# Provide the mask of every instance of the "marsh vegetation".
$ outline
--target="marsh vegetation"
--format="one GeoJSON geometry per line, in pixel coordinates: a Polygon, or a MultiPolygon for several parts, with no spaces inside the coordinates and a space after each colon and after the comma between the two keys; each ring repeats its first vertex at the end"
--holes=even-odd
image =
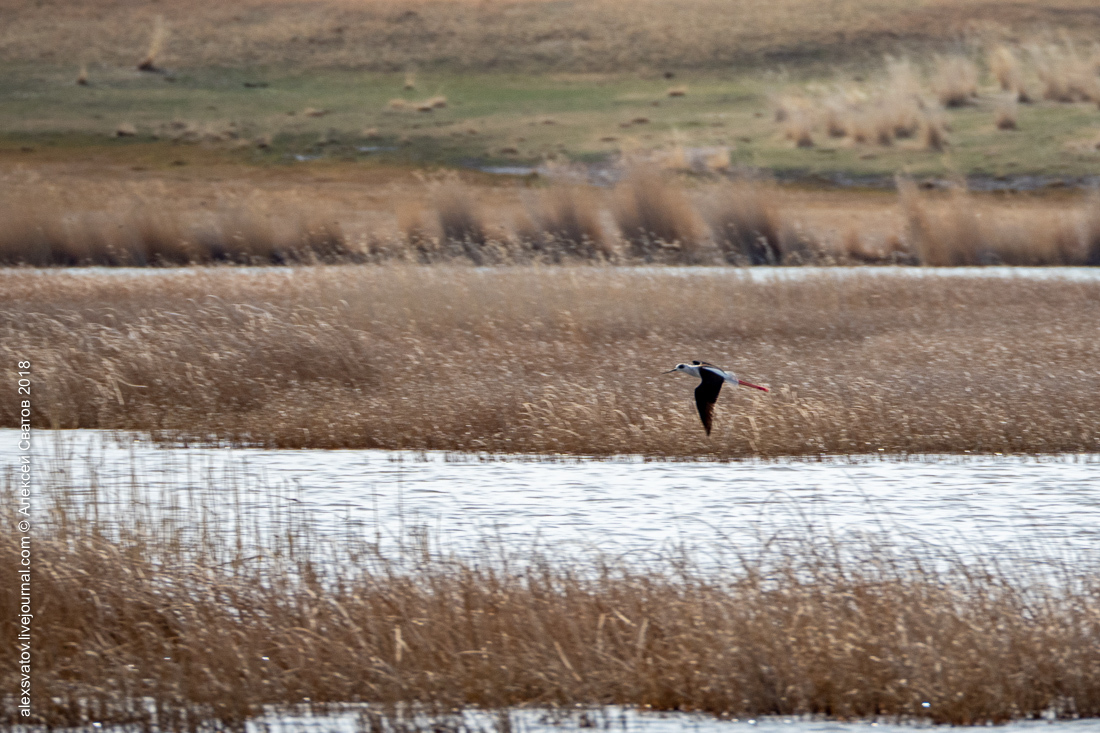
{"type": "MultiPolygon", "coordinates": [[[[443,716],[465,707],[626,705],[732,716],[808,714],[974,724],[1047,716],[1072,718],[1100,715],[1100,659],[1096,577],[1091,568],[1055,560],[1036,573],[1013,571],[988,558],[967,564],[945,551],[899,552],[872,539],[785,538],[752,553],[730,553],[721,572],[701,567],[691,555],[674,553],[648,560],[599,556],[566,561],[550,552],[513,557],[502,547],[475,560],[458,558],[414,535],[400,552],[381,555],[369,536],[322,537],[308,517],[283,502],[280,517],[265,529],[225,512],[236,504],[232,486],[195,485],[202,508],[135,502],[118,522],[117,507],[99,507],[95,482],[56,484],[40,497],[35,537],[35,681],[37,722],[51,727],[146,726],[176,730],[238,729],[249,719],[273,709],[303,705],[315,710],[367,701],[377,716],[415,703],[443,716]]],[[[16,604],[19,537],[7,524],[0,532],[0,604],[16,604]]],[[[0,657],[0,679],[10,683],[18,673],[11,654],[0,657]]],[[[14,644],[14,617],[0,618],[0,639],[14,644]]],[[[7,473],[1,498],[14,502],[15,476],[7,473]]],[[[12,723],[17,711],[4,697],[0,714],[12,723]]]]}
{"type": "MultiPolygon", "coordinates": [[[[1100,355],[1094,329],[1100,317],[1100,284],[1091,280],[917,277],[827,270],[761,281],[731,269],[700,272],[619,268],[473,268],[441,266],[149,270],[146,276],[30,271],[4,273],[0,352],[41,365],[35,424],[63,428],[119,428],[154,431],[156,435],[274,447],[361,447],[551,453],[730,457],[872,452],[919,453],[1096,451],[1100,433],[1100,355]],[[770,395],[731,392],[720,404],[716,432],[703,441],[686,386],[658,373],[690,358],[705,358],[773,389],[770,395]]],[[[0,416],[3,426],[17,426],[14,394],[0,416]]]]}
{"type": "Polygon", "coordinates": [[[486,185],[444,174],[375,191],[350,183],[308,191],[292,182],[248,190],[243,180],[209,185],[183,180],[149,187],[129,181],[107,182],[72,176],[65,188],[12,176],[7,195],[0,196],[0,264],[20,266],[170,266],[216,264],[264,265],[358,263],[513,265],[535,264],[802,265],[891,264],[945,266],[976,265],[1100,265],[1100,201],[1093,193],[1060,197],[972,195],[961,184],[944,192],[921,191],[911,179],[899,178],[897,196],[830,196],[782,189],[765,179],[689,180],[653,165],[636,165],[611,189],[592,186],[562,173],[562,179],[544,186],[486,185]]]}

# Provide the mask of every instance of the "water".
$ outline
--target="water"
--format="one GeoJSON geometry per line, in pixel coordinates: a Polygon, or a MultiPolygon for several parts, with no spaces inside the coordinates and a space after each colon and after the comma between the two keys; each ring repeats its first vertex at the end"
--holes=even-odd
{"type": "MultiPolygon", "coordinates": [[[[120,524],[171,512],[190,521],[201,514],[270,531],[288,522],[307,521],[317,537],[339,544],[354,536],[374,538],[383,551],[399,548],[410,531],[425,531],[450,553],[484,552],[486,538],[512,551],[538,549],[555,557],[611,556],[645,561],[685,548],[712,561],[810,535],[840,540],[873,534],[897,552],[923,553],[929,557],[992,558],[1007,564],[1051,561],[1064,568],[1079,560],[1082,571],[1097,567],[1100,532],[1100,455],[1029,457],[923,457],[906,461],[880,457],[772,462],[647,462],[630,456],[608,461],[373,451],[295,451],[154,446],[135,435],[92,431],[34,432],[32,474],[38,510],[52,493],[85,502],[94,495],[101,520],[113,509],[120,524]]],[[[472,709],[402,727],[372,719],[369,705],[348,705],[324,712],[274,707],[246,723],[246,733],[396,733],[418,731],[453,733],[579,733],[581,728],[632,733],[747,733],[761,729],[775,733],[900,733],[930,726],[924,721],[845,722],[799,717],[724,720],[686,713],[659,713],[612,706],[591,710],[514,709],[505,713],[472,709]]],[[[1058,733],[1100,733],[1100,720],[1057,721],[1058,733]]],[[[1019,722],[1004,726],[1010,733],[1028,733],[1055,722],[1055,711],[1048,711],[1048,720],[1019,722]]],[[[18,431],[0,429],[0,456],[17,456],[18,431]]]]}
{"type": "MultiPolygon", "coordinates": [[[[134,437],[97,431],[35,432],[34,473],[45,491],[66,491],[79,498],[94,483],[100,507],[132,508],[189,510],[214,505],[221,517],[243,517],[260,528],[288,521],[288,506],[323,536],[355,537],[393,546],[416,530],[455,551],[483,549],[486,538],[517,551],[536,547],[577,556],[599,553],[644,558],[679,549],[707,551],[714,547],[748,551],[782,539],[875,537],[902,551],[931,551],[969,557],[1068,559],[1094,555],[1100,546],[1100,455],[1051,457],[927,457],[902,461],[879,458],[724,463],[712,462],[648,462],[628,457],[615,460],[553,460],[366,450],[319,451],[206,448],[160,448],[134,437]]],[[[17,430],[1,430],[0,455],[16,456],[17,430]]]]}
{"type": "MultiPolygon", "coordinates": [[[[568,268],[573,277],[604,276],[610,272],[658,277],[724,277],[732,279],[742,278],[751,282],[796,281],[831,278],[838,279],[867,276],[882,277],[917,278],[1053,280],[1075,282],[1100,282],[1100,267],[1074,267],[1062,266],[1040,267],[1010,266],[951,267],[889,266],[850,266],[746,267],[724,266],[660,266],[619,266],[568,268]]],[[[252,266],[217,265],[181,267],[108,267],[102,266],[51,268],[0,267],[0,277],[32,273],[42,277],[147,277],[170,278],[186,277],[205,272],[230,272],[243,275],[267,275],[280,272],[290,274],[312,268],[308,266],[252,266]]],[[[477,267],[478,271],[494,273],[507,272],[511,267],[477,267]]]]}
{"type": "MultiPolygon", "coordinates": [[[[553,717],[544,711],[519,709],[509,712],[509,726],[512,733],[576,733],[580,731],[618,731],[622,733],[913,733],[914,729],[926,729],[934,727],[926,723],[847,722],[788,717],[743,718],[738,720],[720,720],[713,717],[686,713],[652,713],[614,706],[609,706],[598,711],[587,711],[553,717]]],[[[280,711],[250,722],[246,726],[247,733],[355,733],[369,729],[364,723],[364,715],[362,709],[327,715],[296,715],[280,711]]],[[[498,714],[467,710],[444,726],[433,728],[458,733],[501,733],[498,714]]],[[[1056,733],[1097,733],[1100,729],[1100,720],[1058,721],[1056,733]]],[[[1049,721],[1019,721],[997,728],[1005,733],[1034,733],[1051,730],[1049,721]]],[[[429,723],[421,730],[434,730],[429,723]]]]}

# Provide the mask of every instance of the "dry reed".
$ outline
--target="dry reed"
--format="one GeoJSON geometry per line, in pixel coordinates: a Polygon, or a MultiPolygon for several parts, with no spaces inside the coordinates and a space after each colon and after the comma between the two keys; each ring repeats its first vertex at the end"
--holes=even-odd
{"type": "Polygon", "coordinates": [[[1013,212],[980,205],[961,187],[954,188],[945,199],[922,197],[911,182],[901,180],[899,184],[900,200],[908,220],[909,235],[913,248],[923,263],[934,266],[1013,265],[1081,265],[1087,262],[1089,245],[1084,236],[1081,219],[1088,216],[1082,212],[1072,216],[1051,212],[1013,212]]]}
{"type": "MultiPolygon", "coordinates": [[[[309,268],[241,273],[233,270],[158,271],[127,277],[31,272],[2,272],[6,298],[0,306],[0,357],[9,365],[29,358],[38,374],[35,425],[150,430],[165,438],[213,439],[271,447],[438,449],[585,454],[768,456],[831,453],[1095,452],[1100,446],[1100,344],[1094,334],[1100,315],[1100,284],[1016,278],[965,279],[852,273],[758,282],[734,269],[697,274],[618,268],[471,268],[390,266],[309,268]],[[771,395],[723,394],[713,435],[703,441],[688,383],[658,373],[688,358],[710,359],[772,389],[771,395]],[[605,370],[607,357],[622,365],[615,373],[605,370]]],[[[15,379],[0,383],[0,426],[17,426],[15,379]]]]}
{"type": "Polygon", "coordinates": [[[447,181],[437,187],[434,194],[434,199],[443,245],[448,248],[459,251],[475,264],[485,264],[491,238],[479,205],[469,188],[456,181],[447,181]]]}
{"type": "Polygon", "coordinates": [[[676,261],[689,263],[698,258],[702,234],[698,215],[681,189],[671,184],[661,172],[654,168],[636,167],[616,189],[613,213],[631,258],[646,262],[664,261],[670,258],[676,261]]]}
{"type": "Polygon", "coordinates": [[[160,68],[155,65],[158,58],[162,53],[167,36],[167,30],[163,15],[157,15],[155,21],[153,31],[148,49],[144,57],[137,66],[138,70],[149,72],[161,72],[160,68]]]}
{"type": "Polygon", "coordinates": [[[785,138],[795,141],[797,147],[812,147],[814,129],[823,129],[828,136],[835,139],[849,137],[857,144],[893,145],[895,141],[913,138],[920,129],[927,107],[921,93],[921,86],[917,72],[908,60],[887,57],[883,79],[868,90],[855,88],[833,91],[820,99],[786,96],[775,101],[776,121],[782,123],[785,138]]]}
{"type": "Polygon", "coordinates": [[[53,196],[41,201],[22,195],[0,206],[0,265],[61,266],[160,266],[223,263],[252,264],[300,264],[322,262],[348,262],[362,260],[362,253],[350,246],[337,222],[312,214],[289,212],[273,213],[257,201],[223,209],[212,216],[201,217],[150,197],[132,200],[115,212],[58,213],[59,203],[53,196]]]}
{"type": "Polygon", "coordinates": [[[1003,45],[999,45],[990,52],[988,62],[991,73],[1002,91],[1016,93],[1022,88],[1022,74],[1019,60],[1013,50],[1003,45]]]}
{"type": "Polygon", "coordinates": [[[941,104],[947,108],[958,107],[971,103],[978,94],[978,70],[974,63],[967,57],[955,56],[942,57],[937,60],[935,72],[932,81],[932,86],[941,104]]]}
{"type": "MultiPolygon", "coordinates": [[[[519,191],[471,185],[452,176],[388,195],[383,211],[365,212],[358,207],[360,196],[380,198],[369,190],[346,188],[344,206],[338,206],[324,194],[224,193],[215,209],[156,186],[59,195],[59,187],[32,183],[9,189],[9,199],[0,202],[0,264],[31,266],[173,266],[221,263],[259,265],[372,262],[467,263],[494,265],[572,261],[681,264],[833,264],[851,262],[913,262],[906,248],[882,243],[921,240],[904,186],[902,216],[891,211],[888,222],[868,225],[848,218],[855,199],[842,201],[839,207],[805,216],[799,193],[746,180],[734,186],[710,183],[688,188],[666,170],[645,169],[628,176],[608,198],[595,189],[556,182],[534,199],[519,191]]],[[[1091,202],[999,200],[977,198],[978,209],[1013,225],[984,226],[981,242],[951,235],[929,246],[921,264],[936,266],[953,263],[1078,265],[1090,261],[1084,223],[1093,218],[1091,202]],[[955,256],[932,254],[936,250],[957,252],[955,256]]],[[[938,150],[947,143],[941,124],[933,113],[925,115],[920,144],[938,150]]],[[[703,171],[725,159],[684,156],[683,166],[703,171]]],[[[927,213],[932,220],[956,221],[950,207],[934,206],[927,213]]],[[[879,128],[889,137],[893,122],[879,128]]],[[[943,232],[955,225],[932,223],[943,232]]]]}
{"type": "Polygon", "coordinates": [[[612,259],[614,253],[600,221],[600,212],[593,199],[596,192],[568,186],[557,186],[541,193],[531,217],[532,225],[528,233],[520,235],[529,241],[532,249],[552,262],[560,262],[567,259],[596,260],[612,259]]]}
{"type": "Polygon", "coordinates": [[[920,131],[921,139],[923,147],[927,150],[937,152],[941,152],[946,149],[948,144],[946,128],[942,119],[935,115],[928,114],[924,117],[921,124],[920,131]]]}
{"type": "MultiPolygon", "coordinates": [[[[290,509],[281,508],[278,533],[249,528],[247,517],[225,516],[234,490],[204,484],[205,510],[149,515],[149,507],[135,504],[123,525],[92,497],[79,507],[63,489],[44,495],[33,548],[35,723],[53,728],[124,725],[165,730],[241,729],[250,717],[306,701],[314,709],[367,701],[375,711],[415,702],[438,714],[465,707],[626,705],[731,716],[812,715],[852,718],[890,717],[953,724],[980,724],[1051,715],[1067,718],[1100,716],[1099,586],[1089,568],[1055,563],[1042,578],[989,561],[968,564],[950,556],[904,554],[872,540],[785,539],[754,553],[716,551],[722,570],[707,570],[682,553],[646,563],[601,557],[565,562],[547,555],[462,557],[441,553],[425,539],[410,541],[406,556],[386,556],[364,538],[326,539],[290,509]]],[[[20,537],[7,522],[0,531],[0,603],[18,608],[20,537]]],[[[17,688],[16,654],[0,656],[0,682],[17,688]]],[[[0,641],[16,646],[16,615],[0,618],[0,641]]],[[[0,700],[0,721],[23,724],[12,697],[0,700]]],[[[16,478],[8,472],[0,496],[15,506],[16,478]]],[[[70,487],[95,497],[95,485],[70,487]]]]}
{"type": "Polygon", "coordinates": [[[1067,103],[1100,100],[1100,79],[1097,75],[1097,59],[1095,55],[1083,56],[1071,42],[1066,41],[1059,44],[1033,44],[1030,49],[1032,59],[1042,87],[1042,97],[1048,100],[1067,103]]]}
{"type": "Polygon", "coordinates": [[[783,262],[782,223],[773,200],[776,192],[774,187],[746,182],[739,182],[723,188],[713,196],[707,209],[707,219],[715,242],[724,260],[730,264],[773,265],[783,262]]]}

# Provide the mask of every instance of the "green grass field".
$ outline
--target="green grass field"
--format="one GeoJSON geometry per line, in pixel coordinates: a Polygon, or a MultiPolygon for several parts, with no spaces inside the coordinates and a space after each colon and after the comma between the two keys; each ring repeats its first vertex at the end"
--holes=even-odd
{"type": "Polygon", "coordinates": [[[851,76],[793,79],[777,72],[679,73],[671,80],[660,74],[418,74],[413,89],[404,89],[406,75],[315,69],[298,72],[274,69],[187,69],[170,76],[120,69],[91,69],[88,86],[78,86],[74,69],[10,64],[0,70],[0,154],[30,164],[49,156],[79,157],[96,150],[143,150],[146,158],[168,165],[198,146],[206,158],[280,165],[317,158],[425,166],[519,165],[547,161],[600,161],[627,154],[706,148],[728,151],[730,164],[812,176],[832,174],[886,176],[905,170],[915,175],[1078,176],[1095,172],[1100,161],[1100,112],[1092,103],[1020,105],[1017,131],[998,130],[993,119],[1000,99],[990,88],[971,105],[942,113],[949,129],[946,151],[927,150],[914,139],[886,147],[816,136],[814,147],[796,148],[774,119],[774,99],[841,83],[858,86],[851,76]],[[416,105],[438,95],[446,98],[446,106],[417,112],[416,105]],[[672,87],[684,88],[685,96],[669,97],[672,87]],[[391,100],[405,100],[407,108],[393,108],[391,100]],[[134,135],[115,136],[126,125],[134,135]]]}

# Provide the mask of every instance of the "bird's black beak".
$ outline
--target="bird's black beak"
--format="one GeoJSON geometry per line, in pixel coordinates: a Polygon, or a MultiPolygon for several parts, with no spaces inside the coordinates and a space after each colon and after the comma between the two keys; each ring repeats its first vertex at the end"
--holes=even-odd
{"type": "Polygon", "coordinates": [[[663,374],[667,374],[678,371],[676,368],[673,368],[673,369],[660,373],[663,374]]]}

